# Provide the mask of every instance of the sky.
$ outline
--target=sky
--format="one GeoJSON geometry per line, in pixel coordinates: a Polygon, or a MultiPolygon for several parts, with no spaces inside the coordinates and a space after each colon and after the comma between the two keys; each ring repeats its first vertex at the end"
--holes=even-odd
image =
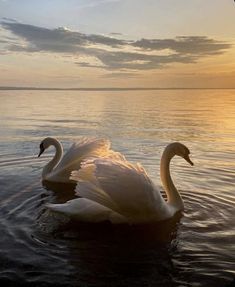
{"type": "Polygon", "coordinates": [[[137,87],[148,88],[152,87],[169,88],[173,87],[198,88],[235,88],[235,1],[228,0],[108,0],[0,0],[0,86],[77,88],[86,87],[91,88],[110,87],[137,87]]]}

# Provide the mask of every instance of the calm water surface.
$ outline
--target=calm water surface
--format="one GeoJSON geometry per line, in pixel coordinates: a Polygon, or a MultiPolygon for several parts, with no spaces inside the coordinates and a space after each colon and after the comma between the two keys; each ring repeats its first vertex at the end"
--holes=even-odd
{"type": "Polygon", "coordinates": [[[146,91],[116,92],[0,91],[0,98],[0,274],[0,282],[20,286],[85,286],[207,286],[223,287],[228,286],[235,276],[235,112],[235,90],[188,90],[186,91],[146,91]],[[47,202],[63,202],[74,197],[73,187],[63,186],[43,186],[40,180],[41,170],[54,153],[52,148],[41,158],[37,158],[40,141],[47,136],[54,136],[61,140],[66,150],[72,141],[80,139],[84,136],[108,137],[111,141],[114,149],[123,153],[131,162],[141,162],[155,182],[159,185],[159,165],[161,153],[166,145],[173,141],[180,141],[190,148],[195,166],[191,167],[180,158],[174,158],[171,167],[171,173],[185,203],[185,213],[167,222],[142,226],[85,225],[70,221],[65,217],[50,213],[44,208],[47,202]]]}

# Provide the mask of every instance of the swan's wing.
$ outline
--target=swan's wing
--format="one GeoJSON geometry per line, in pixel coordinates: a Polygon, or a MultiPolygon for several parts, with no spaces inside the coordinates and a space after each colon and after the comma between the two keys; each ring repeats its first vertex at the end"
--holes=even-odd
{"type": "Polygon", "coordinates": [[[65,154],[60,162],[53,172],[51,176],[69,178],[71,171],[80,168],[81,163],[84,159],[91,158],[95,158],[104,156],[118,158],[125,158],[119,153],[115,152],[110,149],[110,141],[105,139],[92,139],[84,138],[79,142],[75,142],[65,154]]]}
{"type": "Polygon", "coordinates": [[[81,163],[82,160],[90,155],[97,155],[106,152],[110,147],[110,143],[108,140],[104,139],[96,139],[82,138],[81,141],[73,143],[72,145],[64,155],[59,164],[57,167],[58,170],[63,169],[68,166],[73,165],[71,164],[81,163]]]}
{"type": "Polygon", "coordinates": [[[134,165],[126,161],[122,161],[109,159],[97,159],[85,162],[80,170],[72,172],[71,178],[77,181],[76,194],[82,197],[90,199],[103,205],[121,214],[126,217],[131,221],[139,222],[151,219],[156,213],[155,211],[158,206],[162,204],[162,198],[160,194],[154,190],[155,188],[152,182],[144,169],[140,164],[134,165]]]}
{"type": "Polygon", "coordinates": [[[68,216],[84,222],[96,222],[109,221],[113,223],[122,223],[126,221],[126,219],[122,216],[114,212],[110,209],[95,202],[85,198],[77,198],[79,199],[74,199],[67,202],[63,204],[47,204],[46,207],[51,210],[60,213],[64,214],[68,216]]]}

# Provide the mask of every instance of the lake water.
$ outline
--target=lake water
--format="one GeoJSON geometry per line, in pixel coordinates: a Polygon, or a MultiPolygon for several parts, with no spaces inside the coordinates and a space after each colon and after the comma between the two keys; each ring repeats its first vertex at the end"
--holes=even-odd
{"type": "Polygon", "coordinates": [[[14,286],[78,286],[183,286],[225,287],[230,285],[235,276],[235,112],[235,90],[166,90],[162,91],[107,91],[103,92],[61,91],[0,91],[0,270],[0,282],[14,286]],[[165,146],[172,141],[180,141],[190,148],[195,166],[191,168],[182,158],[174,158],[171,165],[172,176],[185,202],[185,210],[183,215],[163,223],[140,226],[113,226],[109,224],[95,225],[70,221],[65,217],[48,212],[44,205],[49,202],[63,202],[74,197],[73,188],[65,186],[43,186],[40,179],[42,169],[54,153],[53,149],[48,150],[41,158],[37,158],[40,141],[47,136],[58,137],[66,150],[74,140],[78,140],[85,136],[110,138],[114,149],[122,153],[132,162],[141,162],[155,183],[160,184],[159,171],[160,158],[165,146]]]}

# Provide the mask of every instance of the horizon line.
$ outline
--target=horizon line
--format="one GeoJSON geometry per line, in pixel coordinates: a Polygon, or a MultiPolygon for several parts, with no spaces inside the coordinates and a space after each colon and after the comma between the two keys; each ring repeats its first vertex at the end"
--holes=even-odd
{"type": "Polygon", "coordinates": [[[130,90],[128,91],[134,90],[132,91],[141,90],[216,90],[231,89],[235,89],[235,87],[184,87],[96,87],[92,88],[86,87],[67,88],[51,87],[32,87],[24,86],[26,87],[10,86],[0,86],[0,90],[49,90],[54,91],[52,90],[59,91],[121,91],[130,90]]]}

